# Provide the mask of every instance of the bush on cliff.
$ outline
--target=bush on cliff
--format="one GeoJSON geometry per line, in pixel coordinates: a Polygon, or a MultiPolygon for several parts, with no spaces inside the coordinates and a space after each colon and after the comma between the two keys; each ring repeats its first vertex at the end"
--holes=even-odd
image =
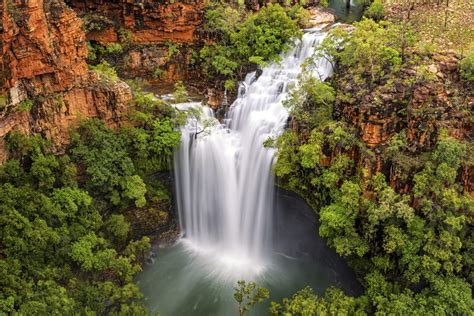
{"type": "Polygon", "coordinates": [[[298,25],[298,20],[301,15],[293,14],[291,18],[286,10],[279,5],[270,4],[258,12],[247,15],[240,11],[227,6],[216,5],[207,10],[204,29],[217,39],[215,43],[206,45],[199,53],[206,73],[210,76],[216,76],[228,79],[235,78],[236,75],[243,75],[244,67],[250,64],[262,65],[271,61],[277,61],[281,52],[287,50],[292,44],[292,40],[301,35],[298,25]]]}
{"type": "Polygon", "coordinates": [[[474,82],[474,47],[472,47],[466,56],[460,61],[460,65],[461,75],[464,79],[470,82],[474,82]]]}
{"type": "Polygon", "coordinates": [[[376,21],[380,21],[384,18],[385,12],[384,6],[381,0],[374,0],[366,10],[364,13],[364,17],[365,16],[376,21]]]}

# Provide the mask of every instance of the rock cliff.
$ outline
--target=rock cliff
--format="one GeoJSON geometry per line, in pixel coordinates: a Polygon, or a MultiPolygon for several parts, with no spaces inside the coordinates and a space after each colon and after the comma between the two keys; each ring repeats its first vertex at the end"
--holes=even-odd
{"type": "MultiPolygon", "coordinates": [[[[359,136],[366,146],[370,154],[361,154],[358,158],[359,162],[367,171],[367,175],[382,171],[389,176],[389,180],[392,186],[400,191],[409,190],[408,181],[401,181],[399,173],[390,161],[385,161],[383,153],[394,135],[401,132],[405,132],[407,147],[410,153],[405,156],[406,160],[434,147],[438,133],[442,129],[446,130],[451,137],[468,142],[474,138],[474,123],[472,115],[474,108],[474,96],[472,92],[472,85],[460,79],[458,66],[459,58],[454,52],[436,53],[428,61],[406,69],[402,69],[394,83],[381,84],[366,90],[354,82],[350,75],[342,74],[334,81],[337,87],[338,93],[336,104],[339,117],[349,122],[356,127],[359,136]]],[[[466,167],[461,176],[466,192],[470,192],[474,197],[474,168],[466,167]]],[[[409,174],[409,161],[403,161],[404,167],[404,173],[409,174]]]]}
{"type": "Polygon", "coordinates": [[[205,0],[186,0],[157,2],[153,1],[138,1],[118,0],[112,1],[90,0],[66,0],[67,4],[76,11],[86,24],[87,40],[94,44],[99,44],[105,47],[111,44],[120,44],[126,48],[119,56],[115,56],[115,64],[123,77],[133,78],[139,76],[170,83],[180,80],[189,80],[196,75],[190,71],[189,62],[192,53],[200,43],[197,29],[202,23],[205,4],[205,0]],[[174,46],[170,52],[170,45],[174,46]]]}
{"type": "Polygon", "coordinates": [[[0,108],[0,162],[6,158],[3,146],[3,136],[14,129],[27,133],[39,133],[53,140],[54,144],[61,145],[67,143],[70,126],[78,124],[80,118],[99,117],[111,126],[120,124],[120,117],[125,113],[127,104],[131,97],[130,88],[122,82],[105,84],[101,83],[93,72],[89,72],[86,60],[87,51],[85,34],[82,27],[82,22],[73,10],[67,7],[62,0],[52,0],[48,1],[38,0],[23,1],[19,0],[2,0],[0,8],[1,22],[0,26],[1,34],[0,48],[2,55],[0,62],[0,87],[1,91],[0,108]]]}
{"type": "Polygon", "coordinates": [[[116,42],[118,38],[120,29],[123,28],[132,32],[132,42],[138,44],[153,44],[166,42],[168,40],[175,42],[183,42],[188,43],[194,41],[195,37],[196,29],[202,22],[202,11],[205,4],[204,0],[157,1],[140,1],[118,0],[113,1],[91,0],[67,0],[66,2],[82,16],[93,14],[103,15],[113,22],[112,24],[99,30],[93,31],[88,34],[89,39],[105,43],[116,42]]]}

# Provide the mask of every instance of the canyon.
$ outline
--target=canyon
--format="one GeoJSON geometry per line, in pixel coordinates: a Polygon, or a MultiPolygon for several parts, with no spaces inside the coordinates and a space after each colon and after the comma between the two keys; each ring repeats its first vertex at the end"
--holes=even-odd
{"type": "MultiPolygon", "coordinates": [[[[68,314],[199,315],[266,315],[338,313],[343,314],[467,314],[474,309],[472,293],[474,182],[474,87],[474,53],[420,44],[404,18],[392,17],[388,1],[363,2],[340,0],[281,1],[127,0],[0,0],[0,314],[68,314]]],[[[430,5],[449,12],[449,2],[430,5]]]]}
{"type": "MultiPolygon", "coordinates": [[[[96,0],[78,1],[72,0],[36,1],[3,0],[1,8],[2,39],[0,46],[2,57],[0,64],[1,93],[5,104],[0,106],[0,161],[7,159],[3,138],[11,131],[16,130],[26,133],[38,133],[52,140],[57,146],[58,150],[68,142],[68,131],[82,119],[96,117],[105,121],[108,126],[115,127],[126,123],[127,108],[132,96],[130,88],[123,81],[109,82],[99,79],[98,75],[88,69],[86,40],[105,45],[121,42],[120,33],[126,31],[131,35],[130,48],[125,51],[118,67],[121,74],[128,78],[147,77],[158,67],[163,67],[165,73],[153,82],[169,83],[182,80],[203,84],[203,77],[190,61],[192,55],[205,41],[200,28],[203,22],[204,1],[177,1],[160,4],[152,2],[138,3],[123,1],[106,2],[96,0]],[[92,14],[102,17],[105,24],[98,30],[84,31],[81,19],[92,14]],[[178,53],[171,58],[166,57],[170,43],[177,45],[178,53]],[[31,109],[20,111],[22,103],[27,100],[32,103],[31,109]]],[[[365,144],[375,152],[375,160],[362,158],[360,162],[371,172],[379,172],[385,167],[380,154],[394,134],[406,127],[408,141],[415,147],[428,148],[434,141],[428,132],[442,127],[448,129],[451,135],[459,139],[472,139],[474,127],[471,121],[463,119],[469,114],[459,107],[460,102],[472,110],[474,102],[472,94],[461,94],[462,90],[469,88],[460,86],[458,63],[459,57],[453,52],[436,54],[429,68],[435,79],[428,84],[407,85],[400,82],[389,90],[384,88],[376,89],[362,98],[339,102],[338,107],[343,118],[353,123],[365,144]],[[421,115],[399,115],[404,107],[417,110],[412,113],[430,112],[431,116],[421,115]],[[408,105],[398,101],[405,98],[410,100],[408,105]]],[[[218,107],[223,95],[223,90],[210,87],[206,91],[211,106],[218,107]]],[[[466,168],[462,176],[467,191],[474,195],[474,169],[466,168]]],[[[356,85],[347,85],[344,89],[349,93],[355,94],[356,85]]],[[[259,3],[249,2],[248,7],[258,9],[259,3]]],[[[313,21],[322,15],[315,10],[313,21]]],[[[396,175],[389,181],[396,187],[396,175]]],[[[414,70],[407,70],[406,77],[414,74],[414,70]]]]}

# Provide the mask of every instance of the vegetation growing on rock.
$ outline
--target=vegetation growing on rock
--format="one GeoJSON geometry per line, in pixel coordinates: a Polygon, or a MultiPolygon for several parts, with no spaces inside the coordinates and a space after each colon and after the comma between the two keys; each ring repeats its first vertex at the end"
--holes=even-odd
{"type": "MultiPolygon", "coordinates": [[[[271,311],[274,315],[335,313],[362,314],[470,314],[474,308],[471,289],[472,279],[472,218],[474,210],[474,201],[460,180],[463,172],[472,167],[472,146],[469,137],[458,139],[451,136],[440,126],[426,132],[424,142],[413,145],[406,140],[409,132],[412,142],[415,138],[410,129],[411,120],[427,123],[431,120],[428,100],[418,105],[419,97],[413,95],[422,85],[433,85],[437,78],[428,74],[432,73],[431,59],[414,51],[415,39],[407,28],[403,34],[397,24],[364,20],[355,24],[355,29],[350,35],[337,29],[330,33],[317,56],[325,56],[337,67],[335,76],[327,83],[323,83],[303,72],[298,86],[287,101],[293,119],[291,128],[275,141],[278,153],[275,171],[281,185],[300,193],[319,211],[321,225],[319,232],[338,253],[346,258],[362,280],[366,289],[364,295],[356,298],[350,297],[338,290],[329,289],[323,297],[318,297],[309,289],[304,289],[282,303],[272,305],[271,311]],[[389,115],[392,122],[388,137],[375,140],[367,138],[366,123],[353,123],[358,120],[365,121],[369,116],[375,121],[389,115]],[[410,75],[418,73],[412,68],[427,72],[419,77],[410,75]],[[407,90],[395,99],[396,91],[407,90]]],[[[468,108],[469,92],[463,97],[462,89],[451,96],[452,100],[460,100],[459,108],[468,108]]],[[[447,103],[437,103],[437,110],[448,111],[447,103]]],[[[461,75],[463,62],[467,65],[470,61],[467,56],[461,64],[461,75]]],[[[445,124],[457,124],[456,120],[446,120],[445,124]]],[[[460,86],[459,71],[454,75],[460,86]]]]}

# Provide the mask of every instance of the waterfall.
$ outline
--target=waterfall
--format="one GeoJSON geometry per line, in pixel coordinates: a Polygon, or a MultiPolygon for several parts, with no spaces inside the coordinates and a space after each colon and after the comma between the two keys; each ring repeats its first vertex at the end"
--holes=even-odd
{"type": "MultiPolygon", "coordinates": [[[[240,84],[237,98],[231,106],[223,125],[217,122],[211,109],[194,104],[186,105],[201,108],[203,113],[200,119],[190,119],[188,123],[182,130],[182,142],[175,154],[175,173],[178,211],[183,240],[196,250],[203,251],[230,266],[232,270],[265,267],[268,263],[266,259],[271,248],[271,238],[274,179],[271,168],[275,153],[275,149],[264,148],[263,143],[270,137],[275,138],[283,132],[288,119],[288,111],[282,104],[291,86],[296,83],[303,62],[314,53],[314,47],[323,40],[325,33],[315,30],[308,30],[291,51],[281,55],[281,62],[266,66],[258,77],[256,71],[247,75],[244,82],[240,84]]],[[[329,76],[332,70],[330,64],[320,59],[316,64],[317,73],[323,79],[329,76]]]]}

